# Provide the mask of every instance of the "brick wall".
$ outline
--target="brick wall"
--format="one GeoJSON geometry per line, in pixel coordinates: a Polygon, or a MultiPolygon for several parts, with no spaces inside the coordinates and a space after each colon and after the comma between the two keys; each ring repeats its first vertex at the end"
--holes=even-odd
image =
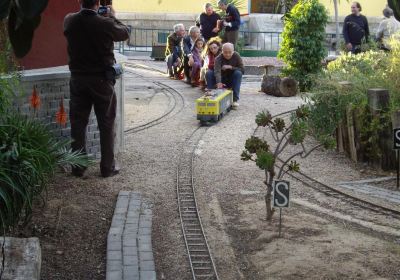
{"type": "MultiPolygon", "coordinates": [[[[25,115],[35,118],[46,124],[56,137],[70,139],[69,106],[69,85],[70,73],[67,66],[24,71],[21,80],[21,87],[15,103],[19,111],[25,115]],[[61,100],[63,100],[64,107],[68,116],[68,121],[66,125],[62,126],[56,122],[56,114],[59,108],[61,100]],[[41,101],[40,108],[35,111],[30,105],[30,98],[35,85],[41,101]]],[[[117,99],[117,114],[115,130],[116,134],[115,145],[115,150],[116,154],[122,151],[124,145],[123,138],[124,125],[123,110],[123,95],[124,83],[122,78],[118,79],[115,88],[117,99]]],[[[87,130],[87,152],[96,159],[100,159],[100,136],[95,115],[92,109],[87,130]]]]}

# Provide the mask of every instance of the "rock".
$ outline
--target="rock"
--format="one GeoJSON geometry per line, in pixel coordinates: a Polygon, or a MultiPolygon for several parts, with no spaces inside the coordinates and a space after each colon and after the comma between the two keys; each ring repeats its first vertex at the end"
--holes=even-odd
{"type": "Polygon", "coordinates": [[[279,88],[281,93],[283,97],[288,97],[295,96],[298,92],[298,83],[295,79],[288,77],[286,77],[281,80],[279,88]]]}
{"type": "MultiPolygon", "coordinates": [[[[4,245],[5,247],[5,270],[2,279],[7,280],[7,279],[30,280],[40,280],[41,260],[41,250],[38,238],[16,238],[6,237],[4,245]]],[[[0,237],[0,247],[3,243],[3,237],[0,237]]],[[[0,256],[0,264],[2,260],[1,253],[0,256]]]]}

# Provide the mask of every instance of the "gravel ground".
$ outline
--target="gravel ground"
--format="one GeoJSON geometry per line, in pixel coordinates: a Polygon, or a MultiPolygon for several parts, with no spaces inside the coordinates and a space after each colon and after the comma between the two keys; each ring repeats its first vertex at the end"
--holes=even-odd
{"type": "MultiPolygon", "coordinates": [[[[195,184],[201,215],[221,279],[400,279],[400,247],[393,236],[372,230],[353,222],[344,221],[339,214],[350,214],[361,220],[387,227],[390,219],[378,223],[376,216],[367,218],[368,213],[356,213],[356,209],[349,208],[337,215],[327,215],[312,208],[316,206],[335,212],[335,201],[311,192],[296,182],[292,183],[294,204],[284,211],[283,238],[277,238],[277,214],[271,224],[266,222],[263,198],[262,172],[253,164],[242,162],[239,158],[245,141],[255,129],[254,118],[257,112],[266,108],[274,114],[296,108],[301,102],[300,97],[276,98],[259,92],[259,77],[246,77],[243,84],[239,110],[230,112],[217,124],[209,128],[196,151],[195,170],[195,184]]],[[[119,157],[122,168],[121,175],[103,180],[98,177],[98,166],[91,167],[85,180],[58,173],[48,191],[48,203],[43,207],[35,207],[31,222],[25,229],[15,232],[20,236],[39,236],[43,251],[42,279],[105,279],[105,260],[106,238],[118,190],[131,190],[141,192],[144,197],[154,204],[153,227],[153,243],[158,279],[191,279],[189,268],[178,216],[175,185],[177,154],[183,142],[198,125],[194,111],[194,100],[202,94],[198,89],[194,89],[179,81],[170,80],[158,73],[138,69],[137,72],[148,77],[147,81],[128,73],[126,83],[126,129],[156,119],[169,109],[172,100],[150,81],[161,81],[171,86],[183,94],[186,104],[178,104],[167,120],[158,125],[143,131],[126,136],[126,152],[119,157]]],[[[302,171],[321,181],[331,184],[341,181],[358,180],[372,175],[351,162],[347,158],[332,151],[319,150],[306,161],[302,162],[302,171]]],[[[164,63],[142,60],[146,65],[163,69],[164,63]]],[[[394,230],[400,229],[396,220],[394,230]]]]}

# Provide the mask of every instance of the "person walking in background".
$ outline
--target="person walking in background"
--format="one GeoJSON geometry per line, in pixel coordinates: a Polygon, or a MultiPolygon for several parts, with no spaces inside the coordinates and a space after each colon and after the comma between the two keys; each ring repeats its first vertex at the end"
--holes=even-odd
{"type": "Polygon", "coordinates": [[[199,85],[200,71],[203,64],[203,61],[202,54],[204,46],[204,42],[203,38],[199,37],[195,42],[195,46],[192,51],[193,63],[194,64],[190,65],[192,67],[191,74],[191,82],[192,86],[197,86],[199,85]]]}
{"type": "Polygon", "coordinates": [[[167,40],[167,44],[165,53],[167,64],[168,73],[170,78],[179,79],[179,72],[181,71],[182,57],[182,47],[181,49],[182,40],[185,34],[185,28],[183,24],[176,24],[173,28],[174,32],[168,36],[167,40]]]}
{"type": "Polygon", "coordinates": [[[184,68],[184,72],[186,80],[186,83],[191,84],[191,74],[190,76],[191,64],[192,66],[194,62],[193,60],[193,56],[192,52],[195,45],[195,41],[200,37],[200,31],[198,27],[197,26],[193,26],[189,28],[189,35],[185,36],[182,43],[182,48],[184,59],[183,64],[184,68]]]}
{"type": "MultiPolygon", "coordinates": [[[[214,66],[216,57],[221,54],[221,39],[218,37],[214,37],[209,40],[206,45],[203,52],[204,62],[202,70],[201,68],[200,80],[200,84],[204,89],[205,87],[204,81],[208,75],[209,79],[210,77],[214,77],[214,66]]],[[[207,83],[207,90],[211,90],[211,84],[209,87],[209,83],[207,83]]],[[[212,85],[215,87],[215,84],[212,85]]],[[[213,83],[215,82],[210,82],[213,83]]]]}
{"type": "Polygon", "coordinates": [[[234,51],[234,45],[231,43],[225,43],[222,47],[222,53],[215,59],[214,70],[207,72],[207,86],[212,89],[216,86],[219,90],[225,87],[232,88],[233,94],[233,108],[237,108],[239,105],[238,101],[240,97],[240,89],[242,80],[242,76],[244,73],[244,67],[242,59],[238,53],[234,51]]]}
{"type": "Polygon", "coordinates": [[[220,23],[225,27],[225,30],[222,42],[224,43],[228,42],[233,44],[234,45],[238,42],[240,23],[241,23],[240,14],[237,8],[232,4],[228,4],[228,0],[219,0],[218,5],[221,10],[225,11],[226,15],[224,20],[220,23]]]}
{"type": "Polygon", "coordinates": [[[387,7],[383,10],[383,16],[384,14],[385,18],[380,24],[377,31],[376,35],[376,39],[379,43],[380,44],[380,48],[387,51],[390,51],[391,47],[390,46],[390,40],[391,36],[400,30],[400,22],[395,19],[393,10],[391,8],[387,7]]]}
{"type": "Polygon", "coordinates": [[[218,14],[214,12],[212,5],[210,3],[206,3],[204,9],[205,11],[199,16],[198,23],[198,27],[200,28],[200,32],[206,42],[211,38],[217,36],[218,36],[219,29],[218,26],[218,22],[221,18],[218,14]]]}
{"type": "MultiPolygon", "coordinates": [[[[80,12],[68,14],[64,20],[64,34],[67,40],[67,47],[69,58],[69,68],[71,73],[70,86],[70,116],[72,141],[71,146],[73,151],[85,151],[86,130],[93,105],[100,132],[101,158],[100,166],[101,176],[106,177],[116,175],[119,171],[115,164],[114,153],[114,125],[116,114],[116,97],[114,89],[115,79],[108,76],[106,71],[115,64],[114,49],[114,42],[123,41],[129,38],[129,28],[115,18],[112,6],[108,6],[107,13],[103,15],[98,15],[99,0],[79,0],[82,8],[80,12]]],[[[79,177],[84,175],[85,170],[80,168],[72,168],[72,175],[79,177]]]]}
{"type": "Polygon", "coordinates": [[[364,39],[367,43],[370,35],[370,33],[367,18],[363,15],[361,15],[362,8],[359,2],[353,2],[351,6],[351,14],[346,17],[344,21],[343,30],[343,34],[346,46],[346,49],[354,54],[361,53],[361,46],[364,39]]]}

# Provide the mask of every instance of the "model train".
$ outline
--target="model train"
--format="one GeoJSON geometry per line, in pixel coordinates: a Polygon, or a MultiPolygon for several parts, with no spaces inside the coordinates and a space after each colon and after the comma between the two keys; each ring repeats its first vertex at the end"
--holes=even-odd
{"type": "Polygon", "coordinates": [[[217,89],[211,91],[207,94],[196,100],[196,104],[197,120],[199,120],[202,125],[208,122],[216,122],[222,118],[225,114],[231,110],[233,102],[233,94],[232,90],[228,89],[217,89]]]}

